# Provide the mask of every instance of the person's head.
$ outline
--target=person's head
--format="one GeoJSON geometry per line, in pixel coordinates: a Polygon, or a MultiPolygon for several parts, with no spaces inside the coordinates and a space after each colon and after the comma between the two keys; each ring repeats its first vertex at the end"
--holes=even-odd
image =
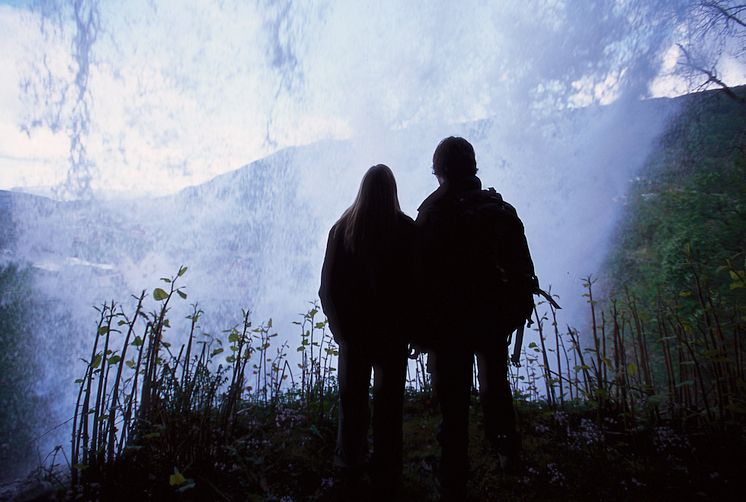
{"type": "Polygon", "coordinates": [[[353,251],[366,244],[374,244],[369,240],[385,238],[387,231],[395,222],[400,210],[395,179],[393,173],[389,167],[381,164],[370,167],[363,177],[356,199],[350,208],[343,214],[342,219],[346,220],[344,240],[347,248],[353,251]]]}
{"type": "Polygon", "coordinates": [[[477,171],[475,155],[472,145],[464,138],[451,136],[442,140],[435,149],[433,156],[433,172],[440,181],[450,181],[475,175],[477,171]]]}

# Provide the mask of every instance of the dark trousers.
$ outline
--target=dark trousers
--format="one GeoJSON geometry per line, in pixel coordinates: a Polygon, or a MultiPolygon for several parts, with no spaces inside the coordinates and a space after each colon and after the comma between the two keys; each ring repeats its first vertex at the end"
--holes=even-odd
{"type": "Polygon", "coordinates": [[[367,436],[370,417],[368,401],[371,369],[374,375],[373,394],[373,454],[371,460],[371,472],[374,477],[394,482],[400,477],[402,468],[402,431],[403,397],[406,373],[407,353],[404,344],[374,349],[349,342],[340,343],[338,376],[339,390],[339,419],[335,465],[354,472],[361,470],[367,462],[368,448],[367,436]]]}
{"type": "Polygon", "coordinates": [[[501,436],[513,436],[516,431],[512,394],[507,377],[507,350],[506,337],[497,336],[472,347],[457,347],[453,345],[446,349],[434,351],[431,355],[434,387],[440,402],[442,421],[440,436],[442,452],[439,476],[444,495],[450,499],[459,499],[465,496],[468,473],[468,422],[474,354],[477,358],[480,402],[483,412],[484,428],[487,439],[494,446],[501,436]]]}

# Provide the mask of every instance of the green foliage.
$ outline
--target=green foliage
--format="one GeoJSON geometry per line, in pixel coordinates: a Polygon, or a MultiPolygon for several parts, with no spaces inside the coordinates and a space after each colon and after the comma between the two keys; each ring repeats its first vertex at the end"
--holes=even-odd
{"type": "MultiPolygon", "coordinates": [[[[676,295],[688,289],[692,278],[690,263],[692,256],[708,274],[711,287],[720,295],[729,295],[729,275],[714,272],[729,260],[746,251],[746,121],[746,108],[721,95],[710,93],[684,100],[682,112],[665,134],[640,174],[632,183],[627,197],[626,212],[612,245],[609,261],[609,269],[612,288],[618,292],[628,288],[644,305],[655,305],[657,294],[676,295]]],[[[690,297],[682,302],[692,305],[696,300],[690,297]]]]}
{"type": "Polygon", "coordinates": [[[31,293],[32,271],[16,265],[0,266],[0,348],[0,374],[2,382],[0,389],[0,463],[3,467],[0,477],[0,481],[21,474],[26,467],[18,462],[18,458],[25,458],[28,447],[34,438],[33,432],[37,423],[33,387],[38,370],[35,360],[30,355],[33,348],[28,331],[35,300],[39,299],[31,293]]]}
{"type": "MultiPolygon", "coordinates": [[[[665,406],[668,412],[694,419],[720,417],[741,417],[729,403],[744,403],[746,395],[737,385],[744,380],[744,348],[741,340],[746,319],[746,291],[743,287],[746,252],[746,107],[715,93],[686,97],[681,114],[661,139],[660,144],[630,188],[624,218],[613,242],[608,264],[610,296],[621,299],[615,323],[621,322],[628,335],[624,357],[632,359],[624,372],[624,378],[651,395],[644,402],[665,406]]],[[[736,90],[744,95],[744,87],[736,90]]]]}

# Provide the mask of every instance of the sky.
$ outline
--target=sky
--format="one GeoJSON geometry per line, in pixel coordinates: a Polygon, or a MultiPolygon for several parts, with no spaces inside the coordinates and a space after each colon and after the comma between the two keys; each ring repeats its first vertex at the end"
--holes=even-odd
{"type": "MultiPolygon", "coordinates": [[[[87,186],[76,178],[86,178],[95,197],[172,193],[188,185],[198,184],[289,146],[308,144],[322,139],[383,135],[392,130],[433,123],[457,123],[537,108],[556,109],[611,103],[626,95],[641,98],[676,95],[688,91],[687,82],[672,73],[680,56],[675,44],[680,2],[642,2],[634,10],[624,6],[633,1],[568,2],[564,1],[504,2],[497,8],[486,8],[483,2],[301,2],[258,0],[254,2],[133,0],[126,2],[82,2],[82,15],[96,13],[93,29],[83,30],[74,23],[71,2],[43,2],[45,15],[28,1],[0,1],[0,153],[0,189],[57,187],[54,196],[73,199],[86,196],[87,186]],[[83,68],[84,85],[75,86],[83,68]]],[[[727,83],[745,82],[743,66],[726,56],[718,68],[727,83]]]]}

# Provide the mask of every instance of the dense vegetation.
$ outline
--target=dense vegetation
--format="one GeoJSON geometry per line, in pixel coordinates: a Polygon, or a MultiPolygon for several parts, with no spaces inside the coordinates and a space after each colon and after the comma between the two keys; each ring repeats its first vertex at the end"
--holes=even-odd
{"type": "MultiPolygon", "coordinates": [[[[694,272],[692,266],[696,261],[697,269],[705,273],[710,287],[726,300],[743,300],[742,291],[732,287],[734,276],[728,273],[743,269],[746,244],[746,107],[719,92],[708,92],[678,98],[682,111],[669,127],[643,169],[633,181],[627,196],[626,212],[614,243],[609,265],[613,288],[618,291],[626,287],[648,305],[653,305],[658,293],[677,295],[689,286],[694,272]]],[[[746,95],[746,86],[734,89],[740,95],[746,95]]]]}
{"type": "MultiPolygon", "coordinates": [[[[634,307],[633,322],[650,345],[643,347],[645,382],[651,394],[664,396],[670,412],[696,417],[699,413],[724,419],[741,420],[746,412],[743,335],[746,329],[746,106],[719,93],[710,92],[681,98],[682,112],[667,131],[644,169],[634,181],[628,196],[625,218],[620,226],[609,262],[609,296],[634,307]]],[[[746,87],[734,89],[738,95],[746,95],[746,87]]]]}

